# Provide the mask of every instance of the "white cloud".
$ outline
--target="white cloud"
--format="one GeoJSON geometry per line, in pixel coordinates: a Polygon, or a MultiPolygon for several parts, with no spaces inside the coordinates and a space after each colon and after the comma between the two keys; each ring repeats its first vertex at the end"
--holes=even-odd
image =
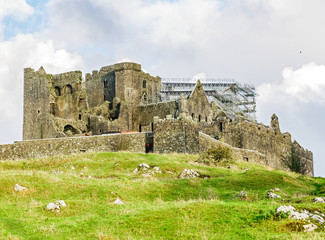
{"type": "Polygon", "coordinates": [[[325,65],[317,65],[314,63],[310,63],[305,65],[300,68],[295,70],[291,67],[286,67],[283,71],[283,80],[278,83],[266,83],[259,86],[257,90],[259,94],[259,101],[262,105],[267,102],[276,102],[281,103],[282,106],[292,107],[292,105],[299,103],[325,103],[325,65]]]}
{"type": "Polygon", "coordinates": [[[34,13],[34,9],[24,0],[0,0],[0,20],[5,17],[11,15],[15,17],[15,18],[19,20],[23,20],[26,17],[33,14],[34,13]]]}
{"type": "Polygon", "coordinates": [[[37,39],[32,35],[19,35],[9,41],[0,42],[0,50],[1,54],[0,63],[0,113],[1,117],[0,122],[1,130],[0,139],[0,143],[6,143],[21,138],[22,128],[23,87],[23,67],[31,67],[37,70],[42,65],[44,66],[46,71],[50,73],[55,73],[78,69],[83,67],[83,62],[81,57],[77,54],[71,53],[62,49],[56,49],[52,41],[46,41],[44,42],[37,39]]]}

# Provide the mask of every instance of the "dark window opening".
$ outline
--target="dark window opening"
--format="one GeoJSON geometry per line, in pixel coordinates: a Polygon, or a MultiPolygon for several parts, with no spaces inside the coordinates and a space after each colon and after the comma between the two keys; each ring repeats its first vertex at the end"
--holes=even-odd
{"type": "Polygon", "coordinates": [[[219,129],[221,133],[223,130],[223,123],[221,121],[219,124],[219,129]]]}
{"type": "Polygon", "coordinates": [[[56,96],[61,96],[61,89],[59,87],[55,87],[55,92],[56,96]]]}
{"type": "Polygon", "coordinates": [[[40,110],[37,110],[37,113],[40,114],[40,110]]]}
{"type": "Polygon", "coordinates": [[[194,119],[194,113],[192,113],[192,119],[194,119]]]}
{"type": "Polygon", "coordinates": [[[244,156],[243,159],[244,161],[248,162],[249,161],[248,157],[244,156]]]}
{"type": "Polygon", "coordinates": [[[72,94],[73,92],[72,86],[71,85],[67,85],[66,88],[66,94],[72,94]]]}
{"type": "Polygon", "coordinates": [[[208,118],[206,116],[205,121],[208,122],[208,118]]]}
{"type": "Polygon", "coordinates": [[[79,120],[83,119],[82,118],[82,115],[80,113],[79,115],[79,120]]]}
{"type": "Polygon", "coordinates": [[[200,114],[198,118],[199,122],[201,121],[201,116],[200,114]]]}
{"type": "Polygon", "coordinates": [[[154,131],[154,123],[151,123],[151,130],[154,131]]]}
{"type": "Polygon", "coordinates": [[[143,80],[143,88],[146,88],[146,80],[143,80]]]}
{"type": "Polygon", "coordinates": [[[140,123],[139,128],[139,132],[143,131],[142,130],[142,127],[140,123]]]}

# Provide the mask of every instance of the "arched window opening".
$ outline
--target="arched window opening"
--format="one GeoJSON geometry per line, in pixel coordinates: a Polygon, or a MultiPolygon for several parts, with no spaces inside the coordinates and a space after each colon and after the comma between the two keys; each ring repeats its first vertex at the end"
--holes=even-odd
{"type": "Polygon", "coordinates": [[[154,123],[151,123],[151,129],[153,133],[154,130],[154,123]]]}
{"type": "Polygon", "coordinates": [[[72,86],[71,85],[67,85],[66,88],[65,93],[68,94],[72,94],[73,92],[72,86]]]}
{"type": "Polygon", "coordinates": [[[192,119],[194,119],[194,115],[195,116],[193,112],[192,114],[192,119]]]}
{"type": "Polygon", "coordinates": [[[146,80],[143,80],[143,88],[146,88],[146,80]]]}
{"type": "Polygon", "coordinates": [[[205,121],[208,122],[208,118],[206,117],[205,116],[205,121]]]}
{"type": "Polygon", "coordinates": [[[200,123],[201,119],[201,115],[199,115],[198,120],[200,123]]]}
{"type": "Polygon", "coordinates": [[[80,113],[79,115],[79,120],[83,119],[82,118],[82,115],[80,113]]]}
{"type": "Polygon", "coordinates": [[[139,132],[143,131],[142,130],[142,127],[140,123],[139,128],[139,132]]]}
{"type": "Polygon", "coordinates": [[[56,96],[61,96],[61,90],[57,85],[55,88],[55,92],[56,96]]]}

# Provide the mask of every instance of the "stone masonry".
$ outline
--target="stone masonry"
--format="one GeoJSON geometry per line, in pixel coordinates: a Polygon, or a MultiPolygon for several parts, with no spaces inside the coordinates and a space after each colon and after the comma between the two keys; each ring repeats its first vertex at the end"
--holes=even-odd
{"type": "Polygon", "coordinates": [[[59,74],[48,74],[42,67],[37,71],[27,67],[24,71],[24,107],[23,142],[0,146],[0,159],[16,159],[76,153],[83,151],[128,151],[170,153],[174,152],[197,154],[214,145],[225,145],[230,147],[236,158],[257,163],[279,169],[286,169],[281,158],[290,152],[292,145],[297,154],[308,163],[308,175],[313,175],[313,156],[311,152],[301,147],[296,141],[292,142],[290,133],[281,133],[277,116],[272,115],[270,127],[245,118],[242,112],[231,114],[225,109],[220,108],[221,104],[209,100],[199,80],[190,95],[186,96],[182,94],[177,100],[167,101],[161,101],[161,78],[152,76],[142,71],[140,64],[126,62],[104,67],[97,71],[85,74],[85,81],[82,80],[82,73],[78,71],[59,74]],[[137,132],[133,134],[122,134],[126,132],[137,132]]]}

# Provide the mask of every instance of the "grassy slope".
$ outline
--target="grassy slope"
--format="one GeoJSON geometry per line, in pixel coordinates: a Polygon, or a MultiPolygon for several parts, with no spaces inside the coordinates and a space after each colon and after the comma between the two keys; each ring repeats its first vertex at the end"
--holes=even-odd
{"type": "Polygon", "coordinates": [[[290,204],[299,209],[317,210],[325,213],[325,204],[312,204],[313,195],[325,196],[325,180],[321,178],[312,178],[270,169],[244,162],[236,163],[232,169],[220,168],[194,164],[198,156],[186,155],[168,155],[121,153],[96,153],[31,160],[0,162],[0,239],[7,239],[325,239],[325,234],[323,229],[308,233],[294,231],[290,223],[298,221],[288,219],[278,220],[257,220],[258,216],[285,204],[290,204]],[[162,168],[163,173],[151,178],[147,178],[131,173],[141,162],[162,168]],[[191,168],[211,177],[208,179],[181,179],[176,178],[185,168],[191,168]],[[59,213],[47,211],[46,204],[62,199],[67,203],[67,207],[62,209],[59,213]],[[286,201],[265,199],[266,190],[280,188],[280,194],[286,201]],[[234,197],[244,189],[248,194],[248,199],[242,200],[234,197]],[[18,193],[13,190],[15,183],[25,186],[27,190],[18,193]],[[111,203],[118,197],[126,204],[119,207],[111,203]],[[56,176],[50,172],[60,169],[65,172],[56,176]],[[176,174],[166,173],[168,169],[176,174]]]}

